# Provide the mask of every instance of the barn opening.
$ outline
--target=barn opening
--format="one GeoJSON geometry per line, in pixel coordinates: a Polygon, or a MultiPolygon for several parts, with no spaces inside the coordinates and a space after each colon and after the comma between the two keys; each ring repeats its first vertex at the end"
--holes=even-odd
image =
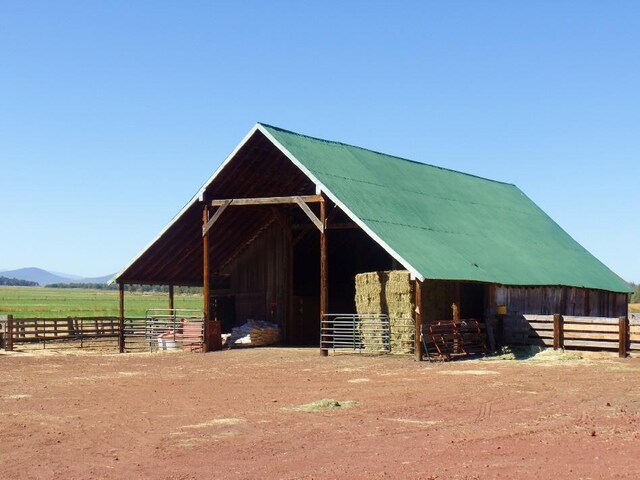
{"type": "MultiPolygon", "coordinates": [[[[284,345],[318,345],[320,339],[321,267],[321,233],[297,203],[230,209],[220,215],[237,215],[236,219],[230,218],[229,222],[241,222],[261,209],[266,209],[267,215],[262,228],[254,235],[248,238],[244,249],[213,268],[213,287],[211,293],[211,318],[220,320],[223,334],[249,320],[264,320],[281,325],[284,345]]],[[[326,220],[327,312],[356,313],[354,276],[361,272],[392,269],[395,262],[391,256],[352,222],[332,202],[327,202],[325,207],[328,212],[326,220]]],[[[319,204],[309,203],[310,209],[317,218],[321,217],[319,204]]],[[[284,199],[286,194],[274,198],[284,199]]]]}

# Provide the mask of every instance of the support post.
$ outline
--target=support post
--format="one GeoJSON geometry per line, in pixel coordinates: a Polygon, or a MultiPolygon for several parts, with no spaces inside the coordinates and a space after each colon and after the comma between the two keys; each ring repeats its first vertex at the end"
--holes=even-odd
{"type": "Polygon", "coordinates": [[[630,337],[629,320],[627,316],[622,316],[624,317],[619,317],[619,358],[626,358],[627,355],[630,348],[630,337]]]}
{"type": "Polygon", "coordinates": [[[7,336],[5,342],[5,350],[8,351],[13,351],[13,333],[14,327],[13,322],[13,318],[12,314],[7,316],[6,330],[6,334],[7,336]]]}
{"type": "Polygon", "coordinates": [[[168,298],[168,306],[169,310],[174,310],[174,287],[173,285],[169,285],[168,298]]]}
{"type": "MultiPolygon", "coordinates": [[[[202,293],[203,297],[203,310],[204,330],[203,334],[204,338],[204,344],[203,351],[206,352],[210,351],[212,347],[211,342],[210,308],[210,299],[211,295],[210,288],[209,239],[209,233],[208,231],[203,234],[203,289],[202,293]]],[[[209,220],[209,207],[205,204],[203,211],[203,226],[206,226],[209,220]]]]}
{"type": "MultiPolygon", "coordinates": [[[[327,253],[327,237],[326,218],[325,203],[324,200],[320,203],[320,218],[323,228],[320,232],[320,332],[322,335],[322,328],[325,316],[328,312],[328,276],[327,253]]],[[[322,356],[328,356],[328,350],[322,347],[322,342],[319,349],[322,356]]]]}
{"type": "Polygon", "coordinates": [[[415,360],[419,362],[423,360],[422,335],[422,282],[416,278],[415,283],[415,289],[414,287],[415,296],[415,360]]]}
{"type": "Polygon", "coordinates": [[[119,352],[124,354],[125,348],[125,340],[124,329],[125,331],[124,322],[124,283],[119,283],[119,324],[118,328],[119,336],[119,352]]]}
{"type": "Polygon", "coordinates": [[[294,310],[294,252],[293,237],[291,227],[291,219],[289,216],[285,231],[286,243],[286,263],[285,267],[287,274],[287,296],[286,298],[287,302],[285,323],[284,336],[286,343],[293,344],[298,341],[296,333],[294,310]]]}
{"type": "Polygon", "coordinates": [[[553,321],[553,346],[554,350],[564,349],[564,319],[562,315],[558,314],[554,314],[553,321]]]}

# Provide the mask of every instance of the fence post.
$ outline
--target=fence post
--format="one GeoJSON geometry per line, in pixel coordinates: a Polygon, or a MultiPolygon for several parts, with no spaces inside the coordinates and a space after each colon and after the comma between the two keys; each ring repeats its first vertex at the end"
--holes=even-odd
{"type": "Polygon", "coordinates": [[[564,319],[562,315],[558,314],[554,314],[553,319],[553,346],[554,350],[564,349],[564,319]]]}
{"type": "Polygon", "coordinates": [[[414,282],[414,302],[415,308],[414,313],[415,327],[414,348],[415,360],[419,362],[423,360],[422,326],[422,284],[418,278],[414,282]]]}
{"type": "Polygon", "coordinates": [[[8,351],[13,351],[13,318],[12,314],[7,316],[6,331],[7,337],[5,343],[5,350],[8,351]]]}
{"type": "Polygon", "coordinates": [[[626,358],[630,346],[629,321],[628,317],[624,316],[619,318],[619,358],[626,358]]]}
{"type": "Polygon", "coordinates": [[[124,310],[124,283],[119,283],[119,311],[118,324],[119,352],[124,354],[125,350],[125,333],[124,310]]]}

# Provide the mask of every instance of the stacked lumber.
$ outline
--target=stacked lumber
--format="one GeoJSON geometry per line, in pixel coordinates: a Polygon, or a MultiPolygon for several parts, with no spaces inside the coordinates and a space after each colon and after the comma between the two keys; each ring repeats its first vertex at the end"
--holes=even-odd
{"type": "Polygon", "coordinates": [[[280,329],[278,325],[264,321],[249,320],[240,327],[233,327],[229,343],[230,347],[252,347],[273,345],[280,341],[280,329]]]}

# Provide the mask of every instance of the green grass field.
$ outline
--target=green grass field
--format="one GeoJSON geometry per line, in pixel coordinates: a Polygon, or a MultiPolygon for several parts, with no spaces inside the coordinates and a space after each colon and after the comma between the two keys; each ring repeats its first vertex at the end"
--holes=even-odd
{"type": "MultiPolygon", "coordinates": [[[[57,289],[41,287],[12,287],[0,286],[0,315],[12,314],[16,318],[45,318],[75,316],[85,317],[104,316],[118,316],[118,292],[113,290],[65,289],[57,289]]],[[[125,292],[125,314],[129,317],[135,317],[144,316],[148,308],[168,308],[168,293],[133,293],[125,292]]],[[[192,295],[175,295],[175,308],[202,309],[202,295],[192,295]]],[[[640,304],[631,304],[629,312],[640,312],[640,304]]]]}
{"type": "MultiPolygon", "coordinates": [[[[45,318],[75,316],[85,317],[108,316],[118,316],[118,291],[110,290],[66,289],[59,289],[40,287],[9,287],[1,286],[0,291],[0,315],[12,314],[16,318],[45,318]]],[[[125,292],[125,316],[130,317],[144,316],[147,309],[154,308],[168,308],[168,293],[133,293],[125,292]]],[[[174,295],[175,308],[202,309],[202,297],[198,295],[174,295]]]]}

